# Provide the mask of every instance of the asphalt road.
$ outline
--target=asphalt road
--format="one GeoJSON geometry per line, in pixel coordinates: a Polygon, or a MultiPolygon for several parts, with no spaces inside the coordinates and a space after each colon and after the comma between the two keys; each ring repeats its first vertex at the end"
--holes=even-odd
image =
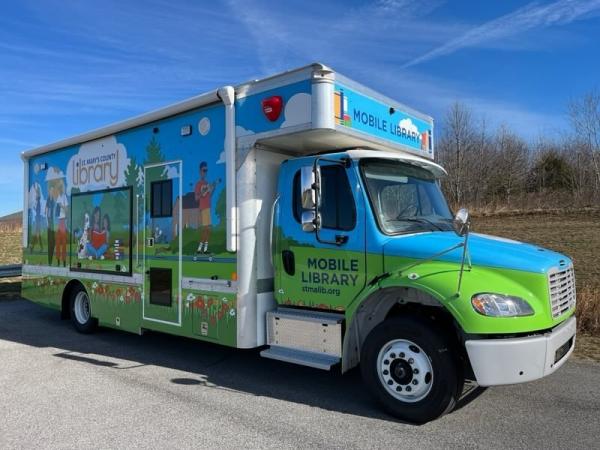
{"type": "Polygon", "coordinates": [[[436,421],[420,426],[402,423],[382,413],[363,387],[356,369],[345,376],[263,359],[254,351],[241,351],[155,333],[140,336],[104,329],[91,336],[78,335],[67,321],[60,321],[57,313],[21,300],[0,301],[0,448],[92,447],[97,448],[328,448],[597,448],[600,444],[600,364],[572,361],[548,378],[529,384],[483,390],[470,388],[458,410],[436,421]]]}

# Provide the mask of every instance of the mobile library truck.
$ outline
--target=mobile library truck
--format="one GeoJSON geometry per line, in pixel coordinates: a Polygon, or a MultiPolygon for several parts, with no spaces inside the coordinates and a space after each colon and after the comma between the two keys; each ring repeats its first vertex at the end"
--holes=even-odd
{"type": "Polygon", "coordinates": [[[403,419],[424,423],[450,410],[461,393],[465,376],[484,386],[524,382],[544,377],[561,367],[573,350],[575,337],[575,282],[572,262],[568,257],[533,245],[470,232],[468,213],[462,209],[453,217],[438,184],[446,171],[434,162],[433,119],[349,80],[319,63],[261,80],[222,88],[135,118],[24,153],[23,297],[56,310],[72,320],[77,330],[88,334],[98,325],[137,333],[154,330],[239,348],[262,348],[261,356],[322,369],[340,368],[343,373],[359,364],[367,387],[388,411],[403,419]]]}

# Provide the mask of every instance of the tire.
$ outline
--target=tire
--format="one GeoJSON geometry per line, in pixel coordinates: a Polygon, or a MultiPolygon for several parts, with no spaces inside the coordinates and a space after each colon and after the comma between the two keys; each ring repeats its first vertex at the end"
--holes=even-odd
{"type": "Polygon", "coordinates": [[[79,285],[72,289],[70,295],[70,314],[72,322],[76,330],[81,333],[88,334],[94,332],[97,327],[97,320],[92,317],[91,312],[91,303],[88,295],[83,286],[79,285]]]}
{"type": "Polygon", "coordinates": [[[361,372],[365,383],[375,397],[387,412],[400,419],[415,423],[424,423],[437,418],[451,411],[455,406],[462,391],[464,376],[455,351],[448,338],[435,328],[433,323],[415,316],[405,316],[388,319],[373,329],[364,342],[361,352],[361,372]]]}

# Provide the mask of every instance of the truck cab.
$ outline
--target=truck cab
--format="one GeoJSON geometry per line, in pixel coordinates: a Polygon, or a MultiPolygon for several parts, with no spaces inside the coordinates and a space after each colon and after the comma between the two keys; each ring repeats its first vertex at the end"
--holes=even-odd
{"type": "Polygon", "coordinates": [[[465,209],[453,215],[439,187],[445,170],[434,162],[411,155],[362,149],[323,153],[287,160],[281,166],[273,215],[272,245],[277,311],[268,313],[268,337],[271,348],[262,352],[265,356],[327,369],[341,361],[342,372],[358,364],[368,386],[385,407],[395,415],[417,422],[429,420],[452,407],[460,395],[465,377],[473,378],[482,386],[509,384],[534,380],[550,374],[563,364],[574,347],[575,332],[573,264],[569,258],[538,246],[470,232],[470,221],[465,209]]]}

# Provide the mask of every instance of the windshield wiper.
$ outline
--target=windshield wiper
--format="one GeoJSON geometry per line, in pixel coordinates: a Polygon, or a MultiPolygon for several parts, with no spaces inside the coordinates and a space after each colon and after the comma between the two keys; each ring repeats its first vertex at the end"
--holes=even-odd
{"type": "Polygon", "coordinates": [[[440,231],[447,231],[432,221],[423,217],[400,217],[395,220],[400,221],[414,222],[421,223],[426,223],[430,225],[436,229],[440,231]]]}

